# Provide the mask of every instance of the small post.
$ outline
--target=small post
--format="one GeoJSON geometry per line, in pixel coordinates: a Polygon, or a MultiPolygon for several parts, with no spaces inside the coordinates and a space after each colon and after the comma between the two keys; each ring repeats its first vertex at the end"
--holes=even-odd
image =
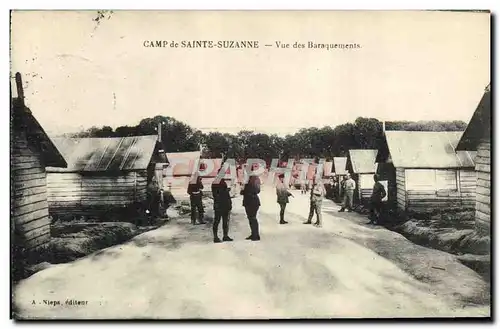
{"type": "Polygon", "coordinates": [[[24,106],[25,105],[24,100],[24,92],[22,82],[21,74],[18,71],[15,75],[15,76],[17,91],[18,98],[21,104],[22,105],[24,106]]]}
{"type": "Polygon", "coordinates": [[[162,140],[162,132],[161,134],[162,128],[162,123],[160,122],[159,121],[157,129],[158,131],[158,142],[160,142],[161,144],[162,140]]]}
{"type": "Polygon", "coordinates": [[[382,127],[383,133],[384,135],[386,131],[386,124],[385,119],[382,123],[382,127]]]}

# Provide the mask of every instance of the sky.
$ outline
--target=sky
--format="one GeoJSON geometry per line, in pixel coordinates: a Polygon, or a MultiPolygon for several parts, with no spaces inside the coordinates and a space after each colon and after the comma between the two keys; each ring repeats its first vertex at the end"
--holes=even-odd
{"type": "Polygon", "coordinates": [[[96,24],[96,11],[20,11],[12,13],[11,38],[11,72],[21,72],[24,82],[26,103],[48,133],[52,135],[105,125],[115,128],[122,125],[135,125],[143,118],[161,115],[173,117],[203,131],[237,132],[242,129],[281,134],[292,133],[302,127],[332,126],[353,121],[360,116],[377,118],[381,120],[469,120],[490,80],[490,15],[482,13],[442,12],[313,12],[244,12],[232,11],[218,12],[116,11],[96,24]],[[261,46],[257,49],[216,49],[158,48],[144,47],[144,42],[156,40],[176,41],[209,40],[257,40],[261,46]],[[351,43],[360,44],[358,49],[281,49],[263,46],[278,41],[289,43],[351,43]]]}

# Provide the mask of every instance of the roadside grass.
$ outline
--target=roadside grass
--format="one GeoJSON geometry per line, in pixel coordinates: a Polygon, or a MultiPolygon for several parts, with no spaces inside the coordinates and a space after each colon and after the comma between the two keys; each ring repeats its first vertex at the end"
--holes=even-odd
{"type": "MultiPolygon", "coordinates": [[[[411,213],[389,212],[386,214],[384,224],[385,227],[402,235],[414,243],[423,246],[450,253],[457,256],[458,260],[475,271],[483,277],[486,281],[490,282],[491,263],[490,250],[491,242],[489,236],[480,235],[474,228],[474,211],[470,209],[463,209],[457,208],[455,209],[438,210],[426,213],[411,213]]],[[[362,214],[368,214],[368,209],[365,207],[358,207],[357,211],[362,214]]]]}

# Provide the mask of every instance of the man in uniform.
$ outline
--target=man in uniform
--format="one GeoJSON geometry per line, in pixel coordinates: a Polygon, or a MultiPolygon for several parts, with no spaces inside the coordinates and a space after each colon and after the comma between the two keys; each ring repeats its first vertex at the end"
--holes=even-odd
{"type": "Polygon", "coordinates": [[[188,186],[187,192],[190,196],[191,214],[191,224],[196,225],[197,216],[196,215],[198,212],[198,220],[199,224],[206,224],[203,220],[204,214],[204,210],[202,200],[202,192],[203,186],[201,178],[198,174],[195,183],[190,183],[188,186]]]}
{"type": "Polygon", "coordinates": [[[339,191],[338,198],[339,202],[343,203],[345,194],[345,184],[347,179],[345,175],[344,175],[340,181],[339,184],[339,191]]]}
{"type": "Polygon", "coordinates": [[[293,194],[288,191],[287,187],[284,182],[285,175],[280,173],[279,177],[279,181],[277,184],[276,188],[277,198],[277,202],[280,206],[280,220],[279,224],[287,224],[288,222],[284,220],[284,216],[287,203],[289,203],[289,197],[292,196],[293,198],[293,194]]]}
{"type": "Polygon", "coordinates": [[[315,212],[317,218],[314,226],[318,227],[322,227],[322,216],[321,212],[322,202],[326,192],[321,180],[316,177],[312,180],[313,184],[311,189],[310,202],[310,209],[308,219],[304,224],[312,224],[311,220],[315,212]]]}
{"type": "Polygon", "coordinates": [[[343,205],[339,211],[340,212],[344,212],[347,207],[348,211],[348,212],[352,212],[353,204],[354,191],[356,187],[356,183],[355,182],[351,177],[349,173],[346,174],[346,179],[344,183],[344,201],[343,205]]]}
{"type": "Polygon", "coordinates": [[[162,189],[161,189],[160,193],[162,204],[162,217],[167,217],[168,219],[167,211],[168,209],[171,205],[176,203],[176,200],[172,194],[170,190],[170,189],[166,191],[162,189]]]}
{"type": "Polygon", "coordinates": [[[370,213],[369,217],[370,221],[369,224],[379,224],[381,221],[381,217],[383,204],[382,201],[386,196],[386,192],[384,187],[379,181],[379,177],[376,173],[373,178],[375,183],[373,189],[370,199],[370,213]]]}
{"type": "Polygon", "coordinates": [[[146,212],[149,218],[155,218],[158,216],[159,212],[159,204],[160,200],[159,195],[159,187],[155,177],[153,176],[147,186],[147,207],[146,212]]]}
{"type": "Polygon", "coordinates": [[[218,230],[219,224],[222,218],[223,236],[222,241],[233,241],[233,239],[229,237],[228,233],[229,231],[229,218],[230,212],[232,208],[232,202],[230,194],[230,189],[227,184],[225,179],[223,177],[217,185],[215,181],[212,184],[212,191],[214,203],[214,216],[213,229],[214,243],[220,243],[221,241],[218,236],[218,230]]]}
{"type": "MultiPolygon", "coordinates": [[[[257,213],[260,206],[260,200],[258,195],[260,192],[260,180],[258,176],[250,176],[248,181],[245,185],[242,191],[240,192],[243,197],[243,205],[245,208],[251,231],[251,235],[246,238],[247,240],[258,241],[260,240],[259,225],[257,218],[257,213]]],[[[256,168],[254,166],[252,169],[256,168]]]]}

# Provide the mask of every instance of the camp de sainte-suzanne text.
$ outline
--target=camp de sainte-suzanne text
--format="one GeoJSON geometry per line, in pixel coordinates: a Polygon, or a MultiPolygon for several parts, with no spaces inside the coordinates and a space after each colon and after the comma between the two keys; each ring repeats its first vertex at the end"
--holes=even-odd
{"type": "Polygon", "coordinates": [[[144,40],[143,45],[144,47],[153,48],[242,48],[259,48],[259,41],[244,41],[228,40],[224,41],[194,40],[190,41],[184,40],[179,41],[169,40],[144,40]]]}
{"type": "MultiPolygon", "coordinates": [[[[224,41],[194,40],[190,41],[184,40],[179,41],[171,40],[143,40],[143,46],[149,48],[219,48],[223,49],[232,48],[239,49],[260,48],[259,41],[246,41],[228,40],[224,41]]],[[[275,42],[275,46],[278,48],[317,48],[330,50],[331,49],[358,49],[362,47],[358,44],[352,43],[343,44],[345,43],[316,43],[308,40],[307,44],[295,42],[293,45],[281,42],[275,42]]],[[[271,46],[270,44],[265,46],[271,46]]]]}

